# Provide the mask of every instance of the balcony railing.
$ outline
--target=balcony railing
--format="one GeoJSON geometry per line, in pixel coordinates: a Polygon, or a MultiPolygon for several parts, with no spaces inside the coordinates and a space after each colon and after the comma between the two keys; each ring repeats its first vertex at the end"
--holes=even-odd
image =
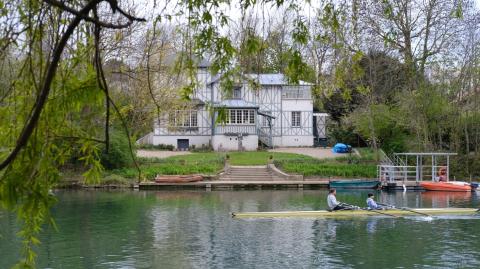
{"type": "Polygon", "coordinates": [[[256,135],[257,133],[256,125],[226,125],[222,126],[220,125],[215,127],[215,134],[245,134],[256,135]]]}

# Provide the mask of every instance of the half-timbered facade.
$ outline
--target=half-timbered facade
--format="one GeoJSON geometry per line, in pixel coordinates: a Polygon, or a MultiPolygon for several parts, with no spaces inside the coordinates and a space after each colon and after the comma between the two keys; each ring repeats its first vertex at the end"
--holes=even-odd
{"type": "Polygon", "coordinates": [[[311,84],[302,81],[297,85],[290,85],[283,74],[245,74],[242,79],[238,80],[232,91],[227,92],[221,89],[221,76],[211,77],[207,69],[208,65],[200,65],[197,75],[198,87],[191,98],[196,102],[187,110],[181,110],[162,115],[161,119],[155,122],[154,131],[146,142],[156,144],[170,144],[181,150],[193,147],[202,147],[211,146],[215,150],[255,150],[261,145],[268,147],[295,147],[314,146],[314,138],[325,138],[325,120],[326,114],[313,114],[313,102],[311,92],[311,84]],[[256,85],[254,90],[252,85],[256,85]]]}

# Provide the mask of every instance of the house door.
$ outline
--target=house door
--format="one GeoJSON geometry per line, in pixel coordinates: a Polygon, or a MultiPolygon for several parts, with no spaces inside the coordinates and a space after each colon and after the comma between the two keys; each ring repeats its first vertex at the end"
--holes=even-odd
{"type": "Polygon", "coordinates": [[[187,139],[177,139],[177,149],[180,150],[185,151],[189,149],[189,140],[187,139]]]}

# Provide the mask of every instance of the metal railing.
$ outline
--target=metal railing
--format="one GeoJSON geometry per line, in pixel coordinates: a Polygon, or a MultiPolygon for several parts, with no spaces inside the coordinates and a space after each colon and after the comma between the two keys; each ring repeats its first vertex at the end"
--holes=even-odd
{"type": "Polygon", "coordinates": [[[272,147],[272,145],[271,136],[262,129],[264,128],[259,128],[258,130],[258,134],[259,140],[263,143],[268,147],[272,147]]]}
{"type": "Polygon", "coordinates": [[[390,182],[401,181],[413,181],[432,180],[436,181],[440,180],[440,176],[438,174],[440,169],[444,167],[440,165],[436,166],[422,166],[422,167],[403,165],[394,165],[382,164],[377,166],[377,171],[378,179],[382,181],[390,182]]]}
{"type": "MultiPolygon", "coordinates": [[[[154,134],[155,133],[151,132],[149,133],[136,141],[137,144],[153,144],[153,138],[154,134]]],[[[0,151],[1,153],[1,149],[0,151]]]]}
{"type": "Polygon", "coordinates": [[[417,179],[417,171],[416,166],[409,166],[389,165],[379,165],[377,166],[378,170],[377,172],[379,180],[384,181],[390,182],[401,181],[416,181],[417,179]]]}
{"type": "Polygon", "coordinates": [[[217,125],[219,126],[215,126],[215,134],[224,134],[229,133],[248,134],[253,135],[257,134],[257,130],[256,125],[217,125]]]}

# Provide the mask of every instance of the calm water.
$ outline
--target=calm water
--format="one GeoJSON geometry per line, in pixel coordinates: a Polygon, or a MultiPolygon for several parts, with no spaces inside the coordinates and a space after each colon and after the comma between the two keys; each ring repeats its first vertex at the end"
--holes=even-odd
{"type": "MultiPolygon", "coordinates": [[[[316,210],[325,208],[326,190],[289,191],[174,191],[146,192],[62,191],[56,193],[60,203],[52,210],[59,229],[58,233],[46,226],[41,236],[42,243],[38,250],[38,264],[40,268],[480,268],[480,218],[438,218],[428,221],[423,218],[395,219],[383,217],[343,220],[325,219],[255,219],[243,220],[230,218],[229,211],[316,210]]],[[[401,206],[420,207],[480,207],[479,197],[469,193],[384,193],[377,193],[377,200],[401,206]]],[[[18,259],[19,243],[15,236],[18,226],[13,215],[0,211],[0,268],[9,268],[18,259]]],[[[337,196],[341,201],[364,205],[366,192],[339,192],[337,196]]]]}

